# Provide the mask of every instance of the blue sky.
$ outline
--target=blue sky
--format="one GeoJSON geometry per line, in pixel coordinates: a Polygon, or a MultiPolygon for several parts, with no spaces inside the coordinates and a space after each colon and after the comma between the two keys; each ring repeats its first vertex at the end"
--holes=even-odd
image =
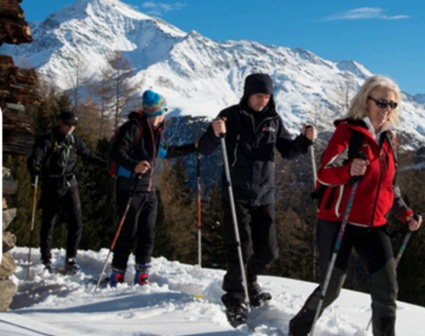
{"type": "MultiPolygon", "coordinates": [[[[159,17],[186,32],[195,30],[206,37],[219,41],[230,40],[254,40],[263,44],[304,48],[327,60],[357,60],[372,72],[389,76],[397,82],[402,90],[411,94],[425,93],[425,45],[424,41],[425,25],[425,0],[384,1],[342,0],[183,0],[176,1],[167,0],[155,1],[123,0],[123,2],[146,14],[159,17]]],[[[70,0],[23,0],[21,4],[28,22],[46,19],[48,15],[76,1],[70,0]]]]}

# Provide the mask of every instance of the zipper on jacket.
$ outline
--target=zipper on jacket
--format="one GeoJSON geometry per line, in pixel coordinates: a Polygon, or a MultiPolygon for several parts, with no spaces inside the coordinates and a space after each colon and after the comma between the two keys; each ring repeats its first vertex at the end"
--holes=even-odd
{"type": "Polygon", "coordinates": [[[152,143],[152,154],[153,152],[152,159],[152,163],[151,170],[150,174],[149,179],[148,191],[150,192],[152,188],[154,171],[155,171],[156,157],[155,140],[154,131],[151,124],[147,121],[150,131],[152,143]]]}
{"type": "Polygon", "coordinates": [[[236,138],[236,144],[235,146],[233,156],[234,154],[234,159],[231,165],[232,169],[236,164],[237,160],[237,152],[239,144],[240,136],[240,134],[238,134],[236,138]]]}
{"type": "Polygon", "coordinates": [[[258,124],[257,128],[254,129],[254,132],[257,133],[258,131],[265,122],[270,120],[270,121],[276,118],[276,117],[269,116],[271,117],[267,117],[264,119],[258,124]]]}
{"type": "MultiPolygon", "coordinates": [[[[264,123],[267,121],[272,120],[276,118],[277,118],[277,116],[273,116],[265,117],[257,126],[256,128],[255,123],[255,118],[252,114],[248,113],[244,110],[242,109],[241,111],[250,118],[252,124],[252,128],[254,133],[254,136],[258,131],[262,125],[264,123]]],[[[253,112],[256,113],[260,113],[258,112],[253,112]]]]}
{"type": "Polygon", "coordinates": [[[383,146],[382,146],[379,151],[379,177],[377,189],[375,198],[374,202],[373,207],[371,218],[369,226],[372,227],[373,227],[374,218],[375,216],[376,206],[378,199],[381,185],[383,172],[382,171],[382,167],[383,163],[382,160],[384,149],[383,151],[383,146]]]}

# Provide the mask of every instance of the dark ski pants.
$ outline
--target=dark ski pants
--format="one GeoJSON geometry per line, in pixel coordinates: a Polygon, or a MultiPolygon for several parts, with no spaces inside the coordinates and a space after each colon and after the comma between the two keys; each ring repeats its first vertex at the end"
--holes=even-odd
{"type": "MultiPolygon", "coordinates": [[[[324,300],[321,313],[338,297],[344,282],[351,252],[354,247],[365,266],[370,278],[370,290],[372,301],[372,320],[374,336],[395,336],[396,300],[398,292],[398,287],[392,248],[386,225],[375,228],[367,228],[348,224],[346,228],[324,300]]],[[[335,245],[341,222],[319,220],[317,226],[317,237],[320,256],[320,284],[309,297],[300,311],[290,322],[289,328],[293,335],[305,335],[310,332],[314,318],[315,312],[319,303],[323,284],[326,276],[328,267],[335,245]]]]}
{"type": "MultiPolygon", "coordinates": [[[[112,266],[117,269],[126,270],[128,259],[133,247],[135,240],[137,240],[135,255],[135,260],[136,264],[147,264],[151,262],[151,257],[154,246],[155,230],[157,211],[157,197],[155,192],[136,192],[132,198],[128,212],[117,241],[113,251],[113,255],[112,266]]],[[[130,192],[125,190],[117,190],[117,203],[119,220],[121,220],[126,208],[130,196],[130,192]]]]}
{"type": "Polygon", "coordinates": [[[76,257],[78,248],[81,239],[82,231],[81,204],[77,185],[69,188],[57,189],[51,189],[47,187],[43,188],[41,201],[42,209],[42,220],[40,234],[40,246],[41,258],[44,263],[51,262],[51,257],[52,237],[56,219],[56,217],[60,207],[64,209],[68,219],[68,232],[66,250],[66,258],[72,258],[76,257]]]}
{"type": "MultiPolygon", "coordinates": [[[[252,206],[235,203],[235,206],[244,265],[247,276],[248,285],[255,286],[258,274],[267,274],[271,266],[272,262],[278,258],[279,253],[276,233],[275,212],[274,204],[259,206],[252,206]]],[[[230,205],[228,202],[223,202],[224,211],[225,236],[227,247],[227,269],[222,286],[223,290],[234,296],[243,300],[244,294],[239,257],[230,205]]]]}

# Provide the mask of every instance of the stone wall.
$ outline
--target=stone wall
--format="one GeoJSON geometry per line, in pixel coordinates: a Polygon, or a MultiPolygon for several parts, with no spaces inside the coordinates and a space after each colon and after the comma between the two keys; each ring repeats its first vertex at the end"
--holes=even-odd
{"type": "Polygon", "coordinates": [[[16,236],[6,230],[16,215],[16,208],[13,207],[11,197],[17,190],[17,186],[11,177],[10,170],[3,167],[3,213],[2,252],[3,252],[0,267],[0,311],[6,311],[12,301],[13,297],[17,291],[17,285],[12,280],[12,275],[15,273],[16,265],[13,259],[8,252],[15,247],[16,241],[16,236]]]}
{"type": "MultiPolygon", "coordinates": [[[[2,154],[28,155],[31,151],[34,139],[29,122],[30,119],[26,107],[37,106],[40,100],[35,88],[37,82],[36,71],[32,69],[23,69],[15,66],[12,57],[5,55],[0,55],[0,113],[2,113],[2,154]]],[[[0,269],[0,311],[6,311],[17,291],[17,285],[11,280],[16,268],[16,264],[8,252],[15,246],[16,236],[6,230],[16,215],[16,210],[11,201],[11,196],[17,191],[17,186],[11,177],[10,169],[3,167],[3,212],[2,249],[0,269]]],[[[0,0],[0,47],[3,43],[12,44],[32,43],[31,29],[25,19],[24,12],[20,6],[21,0],[0,0]]]]}
{"type": "MultiPolygon", "coordinates": [[[[36,71],[32,69],[23,69],[15,66],[12,57],[5,55],[0,55],[0,112],[2,116],[2,147],[3,154],[28,155],[31,151],[34,139],[29,122],[30,119],[26,107],[37,106],[40,100],[35,88],[37,82],[36,71]]],[[[3,166],[3,210],[2,255],[0,267],[0,311],[6,311],[17,291],[17,285],[11,280],[16,268],[16,264],[8,252],[15,246],[16,236],[6,230],[16,215],[16,210],[11,201],[11,196],[17,191],[17,185],[13,180],[9,169],[3,166]]],[[[21,0],[0,0],[0,47],[3,43],[12,44],[31,43],[32,39],[30,28],[25,19],[24,12],[20,6],[21,0]]]]}

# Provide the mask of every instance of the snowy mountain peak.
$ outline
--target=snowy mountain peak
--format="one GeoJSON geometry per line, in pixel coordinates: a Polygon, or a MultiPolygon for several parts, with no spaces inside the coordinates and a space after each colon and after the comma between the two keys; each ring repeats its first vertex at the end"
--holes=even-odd
{"type": "Polygon", "coordinates": [[[418,103],[423,104],[425,105],[425,94],[418,94],[414,96],[414,98],[418,103]]]}
{"type": "Polygon", "coordinates": [[[143,69],[148,67],[159,59],[165,57],[164,53],[178,40],[188,34],[162,20],[148,16],[117,0],[79,0],[73,4],[51,15],[44,21],[33,26],[32,28],[34,43],[28,45],[24,48],[9,47],[15,59],[20,59],[36,68],[43,74],[53,79],[55,85],[65,91],[73,85],[68,79],[79,66],[86,77],[96,79],[101,69],[108,67],[107,60],[111,54],[118,51],[125,54],[137,68],[143,69]]]}
{"type": "Polygon", "coordinates": [[[117,0],[77,0],[76,2],[55,13],[53,13],[50,17],[60,18],[62,22],[70,18],[81,18],[85,16],[93,15],[98,16],[104,15],[105,16],[113,16],[119,13],[124,16],[141,20],[152,20],[152,18],[144,14],[137,11],[132,7],[117,0]]]}
{"type": "MultiPolygon", "coordinates": [[[[160,31],[173,37],[184,37],[186,33],[162,20],[148,16],[117,0],[78,0],[77,2],[54,14],[50,17],[62,23],[61,28],[65,30],[70,28],[77,29],[86,38],[90,40],[97,36],[89,33],[104,33],[98,41],[100,43],[111,42],[110,38],[115,42],[123,37],[128,39],[128,35],[142,34],[147,28],[153,26],[160,31]]],[[[77,35],[73,32],[69,32],[74,37],[77,35]]]]}
{"type": "MultiPolygon", "coordinates": [[[[255,41],[214,41],[194,31],[187,33],[160,19],[148,16],[117,0],[78,0],[72,5],[50,16],[44,21],[32,27],[33,43],[21,46],[6,46],[4,53],[13,55],[15,62],[34,66],[61,90],[75,89],[76,71],[87,84],[99,82],[103,71],[109,67],[108,58],[117,51],[132,63],[135,72],[128,81],[140,87],[133,101],[139,101],[144,88],[152,88],[162,93],[167,99],[171,116],[195,116],[213,118],[226,106],[238,103],[242,94],[244,78],[255,71],[271,74],[275,87],[275,98],[279,112],[284,120],[285,125],[292,134],[298,134],[304,122],[314,122],[321,131],[333,131],[332,121],[345,115],[348,103],[359,87],[372,73],[356,61],[343,61],[337,62],[326,60],[305,49],[263,45],[255,41]]],[[[409,140],[411,146],[415,148],[425,141],[425,129],[421,126],[425,117],[425,106],[415,101],[414,97],[405,95],[403,105],[400,130],[409,140]]]]}
{"type": "Polygon", "coordinates": [[[337,62],[337,68],[343,71],[348,71],[353,73],[362,78],[365,79],[372,75],[373,74],[362,65],[355,61],[351,60],[349,61],[341,61],[337,62]]]}

